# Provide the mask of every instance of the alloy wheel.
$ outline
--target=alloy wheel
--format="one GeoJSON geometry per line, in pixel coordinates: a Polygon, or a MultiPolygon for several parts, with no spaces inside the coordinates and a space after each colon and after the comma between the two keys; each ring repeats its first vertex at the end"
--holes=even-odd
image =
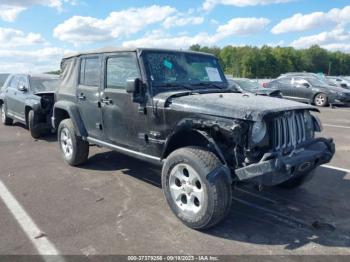
{"type": "Polygon", "coordinates": [[[325,104],[326,100],[326,97],[324,95],[320,94],[316,96],[315,102],[317,106],[321,106],[325,104]]]}
{"type": "Polygon", "coordinates": [[[66,159],[70,159],[72,157],[73,153],[73,144],[71,135],[68,129],[66,127],[61,130],[60,138],[61,142],[61,147],[63,152],[66,159]]]}
{"type": "Polygon", "coordinates": [[[2,123],[5,123],[6,120],[5,107],[3,104],[1,107],[1,117],[2,123]]]}
{"type": "Polygon", "coordinates": [[[177,164],[172,170],[169,179],[169,185],[171,196],[174,202],[175,202],[179,209],[186,213],[192,214],[196,214],[202,209],[205,193],[203,188],[203,184],[198,174],[192,167],[187,164],[177,164]]]}

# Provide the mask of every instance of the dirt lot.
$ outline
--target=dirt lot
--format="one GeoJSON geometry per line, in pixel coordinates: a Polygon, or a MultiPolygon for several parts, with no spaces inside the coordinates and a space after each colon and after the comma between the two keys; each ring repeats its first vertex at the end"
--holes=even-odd
{"type": "Polygon", "coordinates": [[[290,191],[268,188],[261,192],[248,185],[241,186],[235,190],[231,212],[227,221],[213,229],[203,232],[191,230],[183,225],[173,216],[164,199],[160,186],[160,171],[156,167],[110,151],[92,146],[88,163],[78,168],[68,167],[61,158],[56,140],[54,136],[41,140],[33,141],[24,127],[19,125],[8,127],[0,126],[0,189],[2,197],[0,201],[0,254],[38,254],[38,253],[71,255],[116,254],[197,254],[227,255],[252,254],[278,255],[299,254],[350,254],[350,173],[346,170],[350,170],[350,108],[331,109],[327,108],[322,110],[321,118],[324,125],[324,135],[334,137],[337,145],[337,153],[330,166],[320,167],[313,180],[298,190],[290,191]],[[4,202],[12,203],[9,209],[4,202]]]}

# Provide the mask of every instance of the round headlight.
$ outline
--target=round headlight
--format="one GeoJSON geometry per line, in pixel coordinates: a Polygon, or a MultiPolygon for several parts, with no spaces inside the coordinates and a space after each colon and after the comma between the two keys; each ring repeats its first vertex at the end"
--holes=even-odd
{"type": "Polygon", "coordinates": [[[266,123],[262,121],[260,122],[255,122],[252,128],[252,140],[254,144],[257,144],[261,142],[264,138],[266,134],[267,130],[266,123]]]}

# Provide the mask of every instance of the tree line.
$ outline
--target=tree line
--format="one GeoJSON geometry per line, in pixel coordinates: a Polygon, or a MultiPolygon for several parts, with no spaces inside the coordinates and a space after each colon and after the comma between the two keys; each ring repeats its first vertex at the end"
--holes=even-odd
{"type": "Polygon", "coordinates": [[[292,47],[276,47],[264,46],[260,47],[242,46],[227,46],[222,48],[218,47],[211,47],[196,45],[191,45],[190,50],[195,51],[199,51],[213,54],[218,57],[221,64],[226,74],[236,77],[257,78],[275,78],[284,73],[291,72],[307,72],[322,73],[328,75],[350,75],[350,54],[344,53],[339,51],[331,52],[316,45],[306,49],[296,49],[292,47]]]}

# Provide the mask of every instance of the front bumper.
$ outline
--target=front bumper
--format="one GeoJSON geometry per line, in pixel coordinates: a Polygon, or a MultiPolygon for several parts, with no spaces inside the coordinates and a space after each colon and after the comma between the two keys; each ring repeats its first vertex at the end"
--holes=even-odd
{"type": "Polygon", "coordinates": [[[296,177],[310,171],[323,164],[330,162],[335,152],[335,145],[332,139],[318,138],[299,145],[291,154],[284,156],[280,153],[269,153],[265,154],[260,162],[241,168],[235,170],[236,175],[240,181],[250,180],[251,181],[262,185],[271,186],[276,185],[288,180],[293,177],[296,177]]]}
{"type": "Polygon", "coordinates": [[[350,96],[338,96],[334,97],[330,97],[329,102],[330,104],[339,105],[346,105],[350,104],[350,96]]]}

